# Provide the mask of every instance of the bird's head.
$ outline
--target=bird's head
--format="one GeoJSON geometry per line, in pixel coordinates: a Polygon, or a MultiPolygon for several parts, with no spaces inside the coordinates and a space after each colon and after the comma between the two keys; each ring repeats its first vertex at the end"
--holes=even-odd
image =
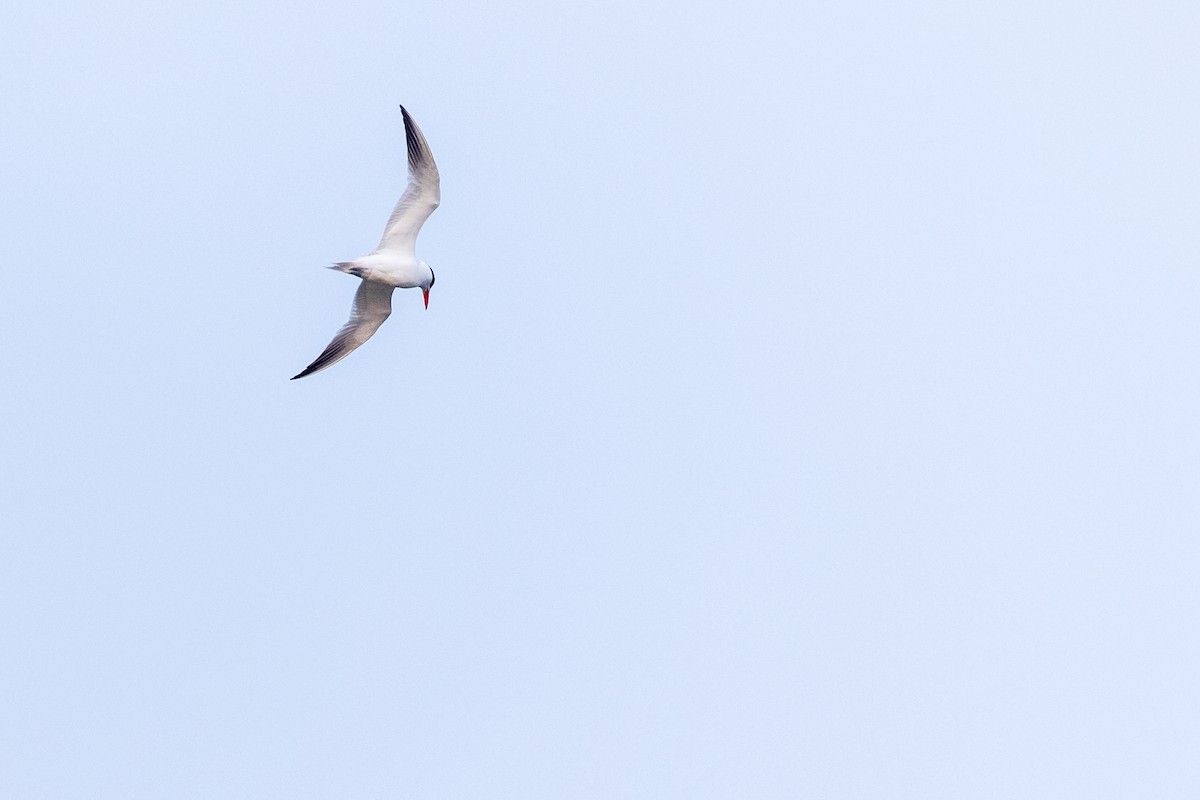
{"type": "Polygon", "coordinates": [[[427,282],[422,283],[421,286],[425,307],[427,310],[429,302],[429,293],[436,280],[434,273],[427,263],[423,264],[428,272],[427,282]]]}

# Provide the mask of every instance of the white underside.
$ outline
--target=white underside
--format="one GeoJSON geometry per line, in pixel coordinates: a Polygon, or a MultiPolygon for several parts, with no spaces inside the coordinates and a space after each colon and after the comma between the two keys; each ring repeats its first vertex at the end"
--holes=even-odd
{"type": "Polygon", "coordinates": [[[362,271],[354,273],[368,280],[376,281],[398,288],[412,288],[429,285],[431,277],[429,266],[409,254],[383,250],[357,259],[350,264],[362,271]]]}

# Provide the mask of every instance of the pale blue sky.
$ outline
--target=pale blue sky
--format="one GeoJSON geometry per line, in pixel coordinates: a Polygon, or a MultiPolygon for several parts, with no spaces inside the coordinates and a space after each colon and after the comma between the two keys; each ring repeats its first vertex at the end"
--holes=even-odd
{"type": "Polygon", "coordinates": [[[518,3],[10,3],[0,14],[0,219],[3,446],[0,450],[0,796],[7,798],[1193,798],[1200,795],[1198,345],[1200,12],[1193,3],[518,3]],[[417,245],[439,276],[426,313],[417,291],[398,293],[393,317],[369,343],[329,371],[292,383],[347,317],[355,280],[322,268],[371,249],[403,184],[402,102],[425,130],[442,172],[443,200],[417,245]]]}

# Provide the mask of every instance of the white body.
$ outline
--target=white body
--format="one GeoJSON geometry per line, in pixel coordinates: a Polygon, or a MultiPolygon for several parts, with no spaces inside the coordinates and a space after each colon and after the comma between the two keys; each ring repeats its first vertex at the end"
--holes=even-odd
{"type": "Polygon", "coordinates": [[[335,268],[358,276],[366,280],[377,281],[396,288],[429,288],[434,275],[428,264],[415,257],[415,253],[404,253],[393,250],[378,250],[352,262],[338,263],[335,268]]]}

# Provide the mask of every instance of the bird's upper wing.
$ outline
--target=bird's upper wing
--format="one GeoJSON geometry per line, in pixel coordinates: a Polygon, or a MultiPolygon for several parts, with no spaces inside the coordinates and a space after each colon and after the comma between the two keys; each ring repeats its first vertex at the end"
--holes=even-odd
{"type": "Polygon", "coordinates": [[[301,378],[327,368],[343,358],[370,338],[391,313],[391,299],[394,287],[377,281],[363,280],[356,293],[350,318],[316,360],[292,379],[301,378]]]}
{"type": "Polygon", "coordinates": [[[388,221],[381,241],[375,252],[386,250],[398,251],[415,257],[415,240],[422,225],[440,203],[440,177],[430,149],[421,131],[406,110],[401,106],[406,136],[408,171],[408,184],[402,196],[397,203],[388,221]]]}

